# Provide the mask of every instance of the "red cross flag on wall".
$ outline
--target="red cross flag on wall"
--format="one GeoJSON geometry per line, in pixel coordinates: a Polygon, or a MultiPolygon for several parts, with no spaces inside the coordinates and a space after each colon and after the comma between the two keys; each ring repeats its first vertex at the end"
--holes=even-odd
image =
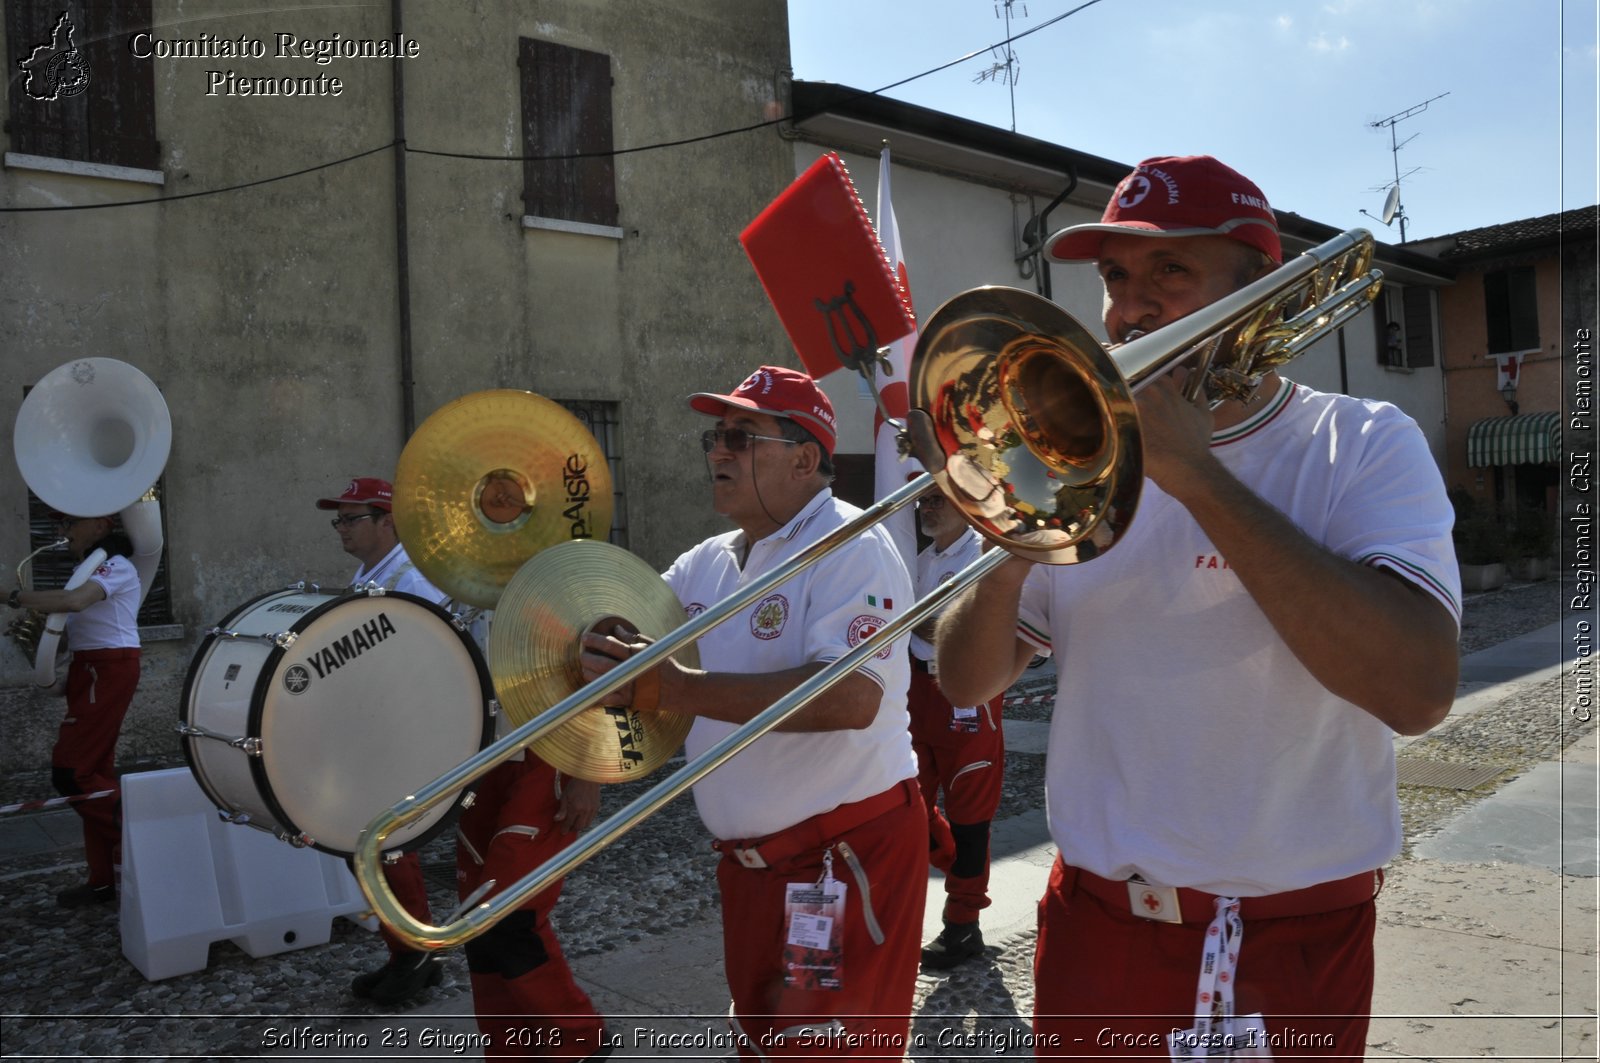
{"type": "Polygon", "coordinates": [[[1497,364],[1497,379],[1496,390],[1502,390],[1509,386],[1519,386],[1520,364],[1523,354],[1503,354],[1494,356],[1497,364]]]}

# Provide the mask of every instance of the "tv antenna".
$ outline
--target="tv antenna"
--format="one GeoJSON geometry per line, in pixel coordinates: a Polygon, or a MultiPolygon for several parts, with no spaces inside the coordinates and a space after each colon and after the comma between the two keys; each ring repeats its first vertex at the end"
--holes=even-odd
{"type": "MultiPolygon", "coordinates": [[[[1010,93],[1011,131],[1016,133],[1015,87],[1020,77],[1020,62],[1011,46],[1011,20],[1015,0],[998,0],[994,4],[996,18],[1004,18],[1006,31],[1004,41],[990,51],[995,61],[987,68],[979,72],[972,80],[976,83],[987,81],[1001,82],[1007,85],[1010,93]]],[[[1022,17],[1029,17],[1025,2],[1022,6],[1022,17]]]]}
{"type": "Polygon", "coordinates": [[[1446,92],[1382,119],[1367,123],[1372,128],[1388,128],[1391,135],[1391,151],[1394,167],[1394,180],[1386,186],[1389,190],[1380,216],[1371,214],[1362,208],[1359,213],[1378,219],[1387,227],[1398,219],[1400,226],[1400,243],[1406,243],[1406,216],[1401,198],[1401,183],[1403,178],[1418,172],[1420,168],[1414,168],[1402,176],[1398,163],[1398,151],[1421,134],[1414,134],[1403,141],[1398,141],[1395,129],[1398,123],[1425,111],[1431,103],[1450,94],[1446,92]]]}

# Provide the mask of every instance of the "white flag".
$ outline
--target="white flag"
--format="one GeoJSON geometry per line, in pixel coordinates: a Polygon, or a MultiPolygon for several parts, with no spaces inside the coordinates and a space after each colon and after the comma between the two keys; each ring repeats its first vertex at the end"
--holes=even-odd
{"type": "MultiPolygon", "coordinates": [[[[900,461],[895,427],[885,422],[881,409],[875,416],[874,498],[881,500],[924,472],[920,464],[913,456],[900,461]]],[[[880,365],[876,378],[884,410],[892,417],[903,420],[909,412],[909,363],[918,337],[913,333],[891,343],[887,351],[890,368],[887,375],[880,365]]],[[[908,305],[910,301],[908,275],[902,252],[890,194],[890,150],[886,143],[881,151],[876,219],[879,239],[898,277],[908,305]]],[[[906,507],[885,521],[883,526],[890,534],[910,572],[915,572],[916,544],[915,518],[912,507],[906,507]]]]}

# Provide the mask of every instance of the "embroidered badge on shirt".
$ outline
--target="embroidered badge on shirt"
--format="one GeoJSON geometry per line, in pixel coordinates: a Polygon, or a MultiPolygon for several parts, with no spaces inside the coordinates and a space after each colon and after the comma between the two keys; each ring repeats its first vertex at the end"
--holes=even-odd
{"type": "MultiPolygon", "coordinates": [[[[882,618],[869,615],[860,615],[852,620],[847,631],[847,642],[852,648],[869,638],[884,626],[886,622],[882,618]]],[[[879,659],[887,659],[890,651],[887,646],[874,655],[879,659]]]]}
{"type": "Polygon", "coordinates": [[[765,640],[775,639],[781,634],[788,618],[790,609],[788,599],[783,594],[773,594],[764,599],[756,606],[751,615],[751,632],[754,637],[765,640]]]}
{"type": "MultiPolygon", "coordinates": [[[[879,599],[875,596],[870,594],[866,596],[866,601],[869,606],[876,607],[879,605],[879,599]]],[[[891,598],[882,598],[882,608],[886,610],[892,610],[894,605],[891,598]]]]}

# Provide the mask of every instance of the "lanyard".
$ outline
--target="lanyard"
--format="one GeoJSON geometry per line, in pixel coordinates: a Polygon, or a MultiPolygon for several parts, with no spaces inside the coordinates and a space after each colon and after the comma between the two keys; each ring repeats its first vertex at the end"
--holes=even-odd
{"type": "MultiPolygon", "coordinates": [[[[1236,898],[1218,897],[1215,902],[1217,911],[1206,932],[1196,996],[1194,1033],[1199,1046],[1230,1045],[1234,1030],[1234,981],[1244,934],[1239,902],[1236,898]]],[[[1232,1049],[1224,1049],[1219,1055],[1232,1056],[1232,1049]]]]}

